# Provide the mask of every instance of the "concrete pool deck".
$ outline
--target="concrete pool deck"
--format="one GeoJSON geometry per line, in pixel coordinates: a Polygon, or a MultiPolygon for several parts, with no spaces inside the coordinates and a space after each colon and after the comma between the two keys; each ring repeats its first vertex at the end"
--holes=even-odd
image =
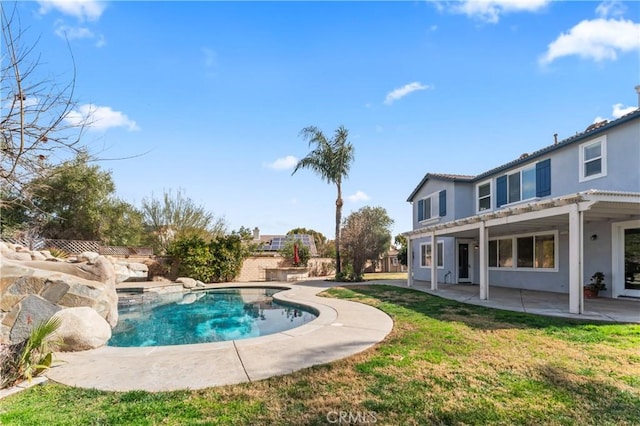
{"type": "MultiPolygon", "coordinates": [[[[200,344],[135,348],[103,347],[89,351],[56,353],[54,358],[58,363],[45,374],[50,380],[71,386],[112,391],[144,390],[149,391],[167,391],[185,389],[196,389],[254,381],[291,373],[301,369],[341,359],[363,351],[383,340],[393,328],[393,321],[388,315],[370,306],[339,299],[317,297],[318,293],[337,284],[321,281],[306,281],[292,284],[270,282],[215,285],[207,288],[254,287],[277,287],[286,289],[273,297],[285,302],[310,306],[319,312],[318,318],[308,324],[272,335],[233,341],[200,344]]],[[[149,283],[150,288],[158,284],[149,283]]]]}

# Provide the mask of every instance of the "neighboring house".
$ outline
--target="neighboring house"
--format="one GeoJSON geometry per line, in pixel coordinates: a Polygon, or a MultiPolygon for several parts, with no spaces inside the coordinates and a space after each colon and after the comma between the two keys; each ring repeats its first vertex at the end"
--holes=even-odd
{"type": "Polygon", "coordinates": [[[597,123],[581,133],[476,176],[427,173],[408,198],[413,208],[413,230],[404,234],[408,239],[409,286],[415,280],[431,282],[431,289],[437,289],[438,283],[478,283],[480,299],[489,299],[489,286],[497,286],[565,293],[569,293],[569,312],[582,314],[584,307],[582,287],[595,271],[605,273],[607,288],[604,297],[640,297],[640,110],[636,110],[614,121],[597,123]]]}
{"type": "Polygon", "coordinates": [[[382,257],[375,262],[367,261],[366,267],[364,272],[369,273],[377,273],[375,272],[387,273],[406,272],[406,267],[399,262],[398,257],[398,250],[392,247],[382,256],[382,257]]]}
{"type": "Polygon", "coordinates": [[[304,245],[309,249],[310,257],[318,257],[318,253],[313,236],[306,234],[284,235],[260,235],[260,230],[256,227],[253,231],[253,242],[259,242],[259,247],[257,248],[257,252],[266,253],[278,253],[285,245],[289,241],[294,240],[299,242],[304,245]]]}

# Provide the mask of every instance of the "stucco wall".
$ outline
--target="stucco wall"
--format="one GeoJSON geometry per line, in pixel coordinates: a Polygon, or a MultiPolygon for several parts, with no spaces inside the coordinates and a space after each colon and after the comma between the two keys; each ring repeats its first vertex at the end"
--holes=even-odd
{"type": "MultiPolygon", "coordinates": [[[[261,281],[265,281],[266,277],[265,270],[286,266],[292,266],[288,264],[284,264],[284,259],[280,256],[267,257],[259,256],[254,256],[245,260],[237,281],[242,282],[261,281]]],[[[309,277],[319,276],[318,277],[326,276],[334,273],[333,264],[334,260],[329,258],[311,258],[308,263],[309,277]]]]}

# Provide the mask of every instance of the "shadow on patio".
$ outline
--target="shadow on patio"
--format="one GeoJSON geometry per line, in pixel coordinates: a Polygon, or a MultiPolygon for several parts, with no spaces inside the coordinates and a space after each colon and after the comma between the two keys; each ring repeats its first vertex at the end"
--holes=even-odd
{"type": "Polygon", "coordinates": [[[471,284],[448,284],[438,283],[438,290],[431,290],[429,282],[415,281],[413,287],[407,287],[406,281],[398,280],[385,280],[375,284],[386,284],[413,289],[444,298],[458,301],[463,303],[497,309],[582,320],[591,320],[624,323],[640,323],[640,300],[615,298],[584,299],[584,314],[569,314],[569,294],[517,289],[493,286],[489,286],[489,300],[479,300],[479,286],[471,284]]]}

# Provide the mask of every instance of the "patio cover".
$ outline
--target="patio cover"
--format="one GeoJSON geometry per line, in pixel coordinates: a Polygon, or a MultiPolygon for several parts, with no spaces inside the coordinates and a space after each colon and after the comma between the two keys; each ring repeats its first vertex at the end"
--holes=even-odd
{"type": "MultiPolygon", "coordinates": [[[[489,296],[488,251],[489,231],[492,237],[553,229],[568,232],[569,244],[569,313],[583,313],[584,305],[582,288],[583,276],[583,225],[585,221],[609,221],[613,222],[634,219],[640,215],[640,193],[590,190],[560,197],[527,203],[523,203],[510,207],[448,222],[435,224],[404,233],[408,241],[408,247],[411,247],[411,240],[426,237],[431,237],[432,264],[437,264],[436,237],[441,236],[478,239],[479,243],[480,277],[480,300],[487,300],[489,296]]],[[[408,286],[413,286],[412,265],[412,250],[408,250],[408,286]]],[[[431,289],[437,291],[437,268],[432,268],[431,289]]]]}

